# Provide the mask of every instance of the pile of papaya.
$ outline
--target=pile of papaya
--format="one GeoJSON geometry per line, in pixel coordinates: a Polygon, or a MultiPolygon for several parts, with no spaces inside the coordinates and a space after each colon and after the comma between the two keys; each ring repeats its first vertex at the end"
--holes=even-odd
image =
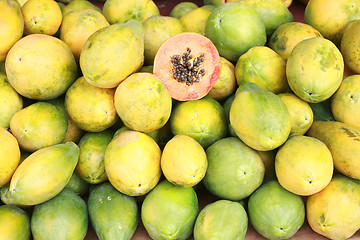
{"type": "Polygon", "coordinates": [[[293,2],[289,0],[229,0],[179,1],[167,15],[162,15],[156,0],[108,0],[97,4],[86,0],[0,0],[0,239],[13,240],[68,240],[96,239],[88,234],[90,230],[100,239],[136,239],[136,229],[143,228],[148,239],[225,239],[245,239],[250,228],[266,239],[290,239],[306,224],[318,236],[339,240],[355,237],[360,227],[360,4],[357,0],[314,0],[293,2]],[[295,21],[290,8],[292,4],[303,4],[304,21],[295,21]]]}

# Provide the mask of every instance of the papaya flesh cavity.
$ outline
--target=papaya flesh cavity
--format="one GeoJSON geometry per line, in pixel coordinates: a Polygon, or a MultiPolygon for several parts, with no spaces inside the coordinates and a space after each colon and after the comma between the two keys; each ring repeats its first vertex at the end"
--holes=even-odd
{"type": "Polygon", "coordinates": [[[166,86],[172,98],[180,101],[195,100],[204,97],[210,90],[220,76],[220,69],[221,67],[219,54],[216,48],[209,39],[199,34],[186,32],[178,34],[164,42],[156,54],[154,61],[154,74],[157,75],[166,86]]]}

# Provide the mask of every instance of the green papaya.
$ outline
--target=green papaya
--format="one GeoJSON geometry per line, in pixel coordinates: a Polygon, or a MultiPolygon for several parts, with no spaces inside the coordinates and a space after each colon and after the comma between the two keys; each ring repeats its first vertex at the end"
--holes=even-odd
{"type": "Polygon", "coordinates": [[[297,195],[286,190],[275,180],[272,180],[265,183],[250,196],[248,203],[248,212],[251,223],[257,232],[264,237],[272,240],[279,239],[287,239],[293,236],[300,228],[303,224],[305,219],[305,206],[301,196],[297,195]]]}
{"type": "Polygon", "coordinates": [[[88,194],[90,188],[90,184],[82,179],[77,173],[78,172],[74,171],[71,177],[66,186],[66,187],[71,189],[79,195],[82,196],[84,196],[88,194]]]}
{"type": "Polygon", "coordinates": [[[0,208],[0,239],[7,240],[30,240],[30,219],[28,215],[24,210],[17,206],[13,205],[2,205],[0,208]]]}
{"type": "Polygon", "coordinates": [[[235,239],[240,240],[244,239],[247,231],[248,223],[248,219],[247,214],[244,208],[241,203],[237,202],[233,202],[228,200],[218,200],[214,202],[207,205],[202,209],[197,218],[195,223],[194,230],[194,239],[199,240],[206,240],[229,239],[235,239]]]}
{"type": "Polygon", "coordinates": [[[263,89],[254,83],[250,82],[240,85],[236,92],[234,101],[231,106],[229,115],[230,123],[238,137],[246,144],[252,148],[259,151],[267,151],[275,149],[284,143],[287,139],[291,130],[291,121],[289,112],[285,104],[279,96],[265,89],[263,89]]]}
{"type": "Polygon", "coordinates": [[[93,187],[90,192],[88,200],[88,206],[90,221],[99,239],[106,240],[118,239],[120,240],[131,239],[138,225],[138,210],[135,198],[121,193],[114,188],[109,182],[104,182],[93,187]]]}
{"type": "Polygon", "coordinates": [[[187,239],[191,236],[196,218],[199,209],[197,195],[192,187],[183,187],[174,185],[166,180],[162,180],[152,191],[146,195],[141,208],[141,218],[144,226],[151,238],[155,240],[166,239],[172,239],[183,240],[187,239]]]}
{"type": "Polygon", "coordinates": [[[85,201],[71,189],[66,188],[53,198],[45,202],[35,206],[31,219],[31,231],[35,240],[82,240],[85,238],[88,228],[88,216],[87,207],[85,201]]]}
{"type": "Polygon", "coordinates": [[[26,158],[18,167],[15,171],[10,181],[10,186],[6,193],[6,198],[10,200],[13,204],[20,205],[35,205],[46,201],[52,198],[62,191],[70,179],[78,162],[79,152],[78,146],[72,142],[59,144],[37,150],[26,158]]]}

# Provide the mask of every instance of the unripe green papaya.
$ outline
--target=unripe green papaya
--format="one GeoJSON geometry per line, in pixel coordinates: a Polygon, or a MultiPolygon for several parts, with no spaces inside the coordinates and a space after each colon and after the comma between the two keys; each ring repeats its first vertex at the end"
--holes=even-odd
{"type": "Polygon", "coordinates": [[[88,200],[88,206],[90,221],[99,239],[106,240],[118,239],[119,240],[131,239],[138,225],[138,210],[135,198],[121,193],[114,188],[108,181],[93,187],[90,192],[88,200]]]}
{"type": "Polygon", "coordinates": [[[52,199],[41,204],[35,206],[34,209],[31,220],[31,229],[34,240],[83,240],[86,235],[88,227],[88,216],[87,207],[85,201],[72,190],[67,188],[66,188],[52,199]]]}
{"type": "Polygon", "coordinates": [[[18,167],[15,171],[10,181],[10,187],[6,193],[6,197],[11,200],[12,203],[18,205],[35,205],[46,201],[54,197],[63,190],[73,173],[79,158],[79,148],[74,142],[63,143],[43,148],[29,155],[18,167]]]}

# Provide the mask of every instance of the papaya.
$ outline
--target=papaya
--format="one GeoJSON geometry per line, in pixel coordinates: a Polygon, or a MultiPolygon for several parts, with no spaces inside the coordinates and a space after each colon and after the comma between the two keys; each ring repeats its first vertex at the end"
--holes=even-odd
{"type": "Polygon", "coordinates": [[[2,32],[3,39],[0,45],[0,61],[5,61],[7,54],[10,49],[18,40],[22,38],[24,29],[24,22],[21,10],[21,6],[18,1],[12,0],[0,0],[0,20],[2,32]]]}
{"type": "Polygon", "coordinates": [[[202,7],[194,9],[193,10],[183,15],[180,19],[181,22],[187,32],[194,32],[203,35],[205,35],[205,30],[206,22],[211,12],[209,9],[202,7]]]}
{"type": "Polygon", "coordinates": [[[298,43],[293,49],[287,61],[286,68],[286,76],[290,87],[297,96],[306,101],[314,103],[321,102],[331,97],[339,87],[343,79],[344,67],[343,58],[340,51],[333,42],[322,37],[314,37],[316,38],[306,39],[298,43]]]}
{"type": "Polygon", "coordinates": [[[161,14],[156,4],[151,0],[131,0],[127,1],[123,0],[106,0],[103,6],[103,13],[107,20],[110,24],[121,23],[125,22],[130,19],[134,19],[142,22],[152,16],[156,16],[161,14]]]}
{"type": "Polygon", "coordinates": [[[264,178],[265,168],[263,163],[258,153],[246,145],[240,140],[234,137],[229,137],[218,140],[205,150],[208,162],[208,167],[203,182],[207,190],[208,190],[213,194],[224,199],[235,201],[244,199],[252,194],[262,183],[264,178]]]}
{"type": "Polygon", "coordinates": [[[237,1],[248,5],[252,7],[262,16],[265,26],[267,36],[270,37],[277,28],[283,24],[294,21],[294,18],[291,12],[284,3],[284,0],[239,0],[237,1]]]}
{"type": "MultiPolygon", "coordinates": [[[[145,134],[149,136],[154,140],[155,140],[155,142],[159,144],[160,136],[160,129],[163,129],[161,128],[159,129],[151,132],[145,133],[145,134]]],[[[116,136],[123,132],[128,130],[132,130],[128,128],[129,127],[124,126],[120,128],[114,133],[113,138],[118,137],[116,136]]]]}
{"type": "Polygon", "coordinates": [[[75,124],[71,119],[65,107],[65,97],[66,96],[62,95],[58,97],[47,101],[46,102],[50,103],[58,108],[65,116],[67,120],[68,125],[66,133],[64,138],[63,143],[67,142],[71,142],[78,143],[80,139],[83,135],[84,131],[75,124]]]}
{"type": "Polygon", "coordinates": [[[332,155],[327,146],[321,141],[313,137],[298,135],[293,135],[278,150],[275,157],[275,170],[277,178],[282,187],[291,192],[303,196],[308,196],[320,191],[328,185],[333,175],[333,169],[334,167],[332,155]]]}
{"type": "Polygon", "coordinates": [[[172,98],[181,101],[194,100],[202,98],[208,93],[220,76],[220,71],[221,67],[220,58],[218,51],[214,44],[207,38],[197,33],[190,33],[186,32],[175,35],[164,42],[156,53],[154,61],[154,72],[166,86],[172,98]]]}
{"type": "Polygon", "coordinates": [[[34,239],[43,240],[58,240],[62,239],[75,240],[83,240],[86,235],[88,227],[88,215],[87,206],[84,200],[71,189],[65,188],[53,198],[43,203],[36,205],[34,208],[31,219],[31,231],[34,239]]]}
{"type": "Polygon", "coordinates": [[[70,118],[81,130],[89,132],[100,132],[109,128],[115,124],[119,118],[115,108],[114,102],[115,88],[105,88],[97,87],[87,82],[84,76],[79,78],[67,89],[64,102],[66,110],[70,118]]]}
{"type": "Polygon", "coordinates": [[[360,75],[353,75],[344,79],[341,84],[339,88],[331,98],[331,109],[335,119],[338,121],[345,123],[360,130],[360,75]]]}
{"type": "Polygon", "coordinates": [[[166,180],[162,180],[149,194],[146,195],[141,207],[141,220],[147,232],[152,239],[173,239],[184,240],[189,238],[192,234],[196,218],[199,210],[197,194],[192,187],[183,187],[174,185],[166,180]]]}
{"type": "Polygon", "coordinates": [[[5,66],[6,72],[9,82],[16,91],[23,96],[30,99],[41,100],[47,100],[55,98],[66,92],[69,86],[76,80],[78,72],[78,68],[74,57],[71,51],[65,42],[55,37],[44,34],[31,34],[22,38],[16,42],[9,52],[5,62],[5,66]]]}
{"type": "Polygon", "coordinates": [[[108,182],[104,182],[93,187],[89,193],[88,202],[88,207],[89,217],[92,225],[98,238],[103,240],[118,239],[130,240],[132,237],[138,225],[138,207],[135,198],[123,194],[118,191],[108,182]]]}
{"type": "Polygon", "coordinates": [[[360,208],[358,203],[360,200],[360,182],[340,174],[336,174],[327,187],[320,192],[308,197],[306,205],[307,219],[311,229],[317,233],[330,239],[347,239],[354,235],[359,228],[360,224],[360,208]]]}
{"type": "Polygon", "coordinates": [[[360,42],[360,36],[359,31],[360,23],[360,19],[355,20],[351,21],[344,27],[340,45],[341,52],[344,58],[345,63],[350,69],[358,74],[360,74],[360,62],[358,58],[356,57],[359,53],[357,47],[360,42]]]}
{"type": "Polygon", "coordinates": [[[105,181],[108,179],[105,171],[104,158],[105,152],[108,145],[114,136],[110,130],[103,130],[105,131],[95,133],[87,132],[80,140],[79,145],[80,153],[78,163],[76,167],[76,171],[81,178],[85,181],[91,184],[97,184],[105,181]]]}
{"type": "Polygon", "coordinates": [[[203,0],[203,4],[206,5],[213,5],[217,7],[225,3],[225,0],[203,0]]]}
{"type": "Polygon", "coordinates": [[[139,21],[132,19],[123,23],[110,25],[111,26],[104,27],[93,33],[85,42],[81,51],[79,63],[83,74],[86,80],[92,85],[103,88],[112,88],[116,87],[128,76],[132,73],[137,71],[143,65],[144,57],[144,27],[139,21]]]}
{"type": "Polygon", "coordinates": [[[65,187],[68,188],[72,190],[77,194],[82,197],[87,195],[89,193],[90,185],[89,183],[85,181],[78,175],[76,171],[74,171],[71,177],[65,187]]]}
{"type": "Polygon", "coordinates": [[[207,205],[201,210],[196,219],[194,227],[194,239],[201,240],[215,240],[220,238],[223,239],[234,239],[243,240],[247,231],[248,225],[248,217],[246,212],[244,208],[240,203],[227,200],[218,200],[207,205]]]}
{"type": "MultiPolygon", "coordinates": [[[[72,1],[65,5],[63,9],[62,10],[63,17],[64,17],[69,13],[73,12],[74,11],[88,10],[91,9],[96,11],[102,14],[102,10],[91,2],[86,0],[75,0],[77,1],[72,1]]],[[[94,15],[96,15],[95,13],[94,15]]]]}
{"type": "Polygon", "coordinates": [[[140,196],[145,194],[155,187],[160,179],[161,173],[160,161],[161,155],[161,151],[158,145],[152,138],[145,134],[137,131],[124,131],[111,140],[106,149],[104,159],[106,173],[111,184],[120,192],[130,196],[140,196]]]}
{"type": "Polygon", "coordinates": [[[168,181],[176,185],[179,185],[185,187],[192,187],[199,183],[204,177],[207,169],[208,164],[206,155],[205,151],[201,145],[194,139],[188,136],[184,135],[176,135],[166,143],[161,156],[161,169],[164,175],[168,181]]]}
{"type": "Polygon", "coordinates": [[[246,144],[250,147],[260,151],[267,151],[275,149],[284,143],[287,139],[291,130],[291,120],[289,112],[284,102],[275,94],[265,89],[263,89],[254,83],[250,82],[241,85],[236,92],[234,100],[231,106],[229,115],[230,123],[238,137],[246,144]]]}
{"type": "Polygon", "coordinates": [[[172,106],[172,99],[166,87],[160,79],[155,75],[151,73],[134,73],[125,79],[116,89],[114,97],[114,103],[116,111],[125,126],[133,130],[143,132],[151,132],[159,129],[164,126],[170,117],[172,106]]]}
{"type": "Polygon", "coordinates": [[[59,6],[56,1],[52,0],[28,0],[21,8],[23,16],[24,22],[24,32],[26,35],[31,34],[41,34],[54,35],[58,30],[62,22],[62,12],[59,6]]]}
{"type": "Polygon", "coordinates": [[[320,32],[310,25],[300,22],[289,22],[281,25],[274,31],[270,38],[268,42],[268,46],[281,56],[286,62],[291,52],[296,45],[303,40],[315,37],[320,37],[322,36],[320,32]]]}
{"type": "Polygon", "coordinates": [[[337,0],[312,0],[311,2],[309,1],[305,8],[304,17],[305,23],[310,25],[316,29],[321,33],[323,37],[332,41],[335,45],[340,46],[341,39],[343,30],[345,26],[349,21],[356,20],[360,18],[360,2],[356,0],[339,1],[337,0]]]}
{"type": "Polygon", "coordinates": [[[174,17],[179,19],[185,14],[199,7],[194,2],[190,2],[186,1],[185,2],[181,2],[177,4],[172,8],[170,13],[169,16],[174,17]]]}
{"type": "Polygon", "coordinates": [[[284,189],[276,180],[272,180],[267,182],[258,188],[250,197],[248,203],[248,211],[250,220],[252,225],[259,234],[268,239],[288,239],[295,235],[305,221],[305,205],[301,197],[284,189]]]}
{"type": "MultiPolygon", "coordinates": [[[[94,9],[86,9],[80,10],[72,11],[65,15],[64,15],[60,29],[60,39],[66,43],[69,47],[73,54],[76,59],[79,60],[82,48],[89,37],[95,32],[101,28],[109,26],[109,24],[103,15],[98,11],[94,9]]],[[[91,4],[89,1],[81,0],[76,0],[71,3],[76,3],[83,2],[91,4]]],[[[66,6],[67,8],[70,4],[66,6]]]]}
{"type": "Polygon", "coordinates": [[[265,168],[264,179],[274,179],[276,178],[275,167],[275,156],[276,154],[274,150],[270,150],[272,151],[257,151],[260,157],[263,162],[265,168]]]}
{"type": "Polygon", "coordinates": [[[56,196],[65,187],[72,175],[78,161],[79,153],[79,149],[77,145],[72,142],[59,144],[48,147],[45,147],[29,155],[16,169],[11,179],[9,188],[5,195],[13,204],[20,205],[36,205],[46,201],[56,196]]]}
{"type": "Polygon", "coordinates": [[[0,126],[0,145],[2,146],[0,150],[0,164],[1,168],[0,173],[0,187],[9,182],[12,176],[19,164],[21,155],[20,148],[19,144],[16,138],[8,131],[4,128],[0,126]]]}
{"type": "Polygon", "coordinates": [[[280,93],[278,95],[285,104],[287,107],[290,114],[291,122],[291,129],[290,133],[292,133],[305,134],[310,127],[313,121],[313,112],[311,108],[307,102],[303,100],[298,97],[293,93],[280,93]]]}
{"type": "Polygon", "coordinates": [[[218,140],[226,136],[227,132],[227,126],[225,113],[221,104],[217,101],[207,96],[206,97],[192,101],[178,102],[175,106],[170,118],[170,127],[173,135],[186,135],[191,137],[198,141],[201,145],[205,149],[218,140]]]}
{"type": "Polygon", "coordinates": [[[221,70],[220,71],[221,73],[219,78],[215,83],[208,93],[208,96],[218,101],[221,101],[228,97],[236,90],[237,86],[237,82],[235,74],[235,68],[233,64],[228,60],[222,57],[220,57],[221,70]]]}
{"type": "Polygon", "coordinates": [[[33,152],[42,148],[62,143],[67,132],[68,124],[66,117],[58,108],[50,103],[39,101],[17,112],[12,118],[10,122],[10,128],[12,133],[17,139],[21,148],[27,151],[33,152]]]}
{"type": "Polygon", "coordinates": [[[223,105],[223,106],[225,113],[227,125],[227,134],[228,136],[237,137],[237,136],[234,130],[231,125],[229,117],[229,115],[232,103],[233,102],[235,97],[235,93],[232,94],[224,100],[223,105]]]}
{"type": "Polygon", "coordinates": [[[263,18],[254,7],[252,7],[242,2],[238,1],[238,2],[225,3],[213,10],[207,20],[205,28],[205,36],[211,40],[219,51],[220,55],[232,62],[236,62],[240,56],[252,47],[257,46],[264,46],[267,40],[266,30],[263,18]],[[234,24],[235,21],[238,24],[234,24]]]}
{"type": "Polygon", "coordinates": [[[176,35],[185,31],[184,27],[180,20],[174,17],[157,15],[159,16],[154,16],[150,17],[143,22],[144,30],[145,28],[144,43],[144,49],[145,65],[153,65],[155,56],[161,45],[168,39],[176,35]]]}
{"type": "Polygon", "coordinates": [[[314,121],[307,133],[308,136],[314,137],[325,143],[329,149],[333,158],[334,168],[346,176],[356,179],[360,179],[360,167],[358,163],[360,154],[360,130],[359,130],[344,123],[336,121],[314,121]]]}
{"type": "Polygon", "coordinates": [[[13,205],[2,205],[0,208],[0,239],[13,240],[29,240],[31,235],[30,228],[30,218],[27,212],[26,212],[21,208],[17,206],[13,205]]]}
{"type": "Polygon", "coordinates": [[[277,94],[279,93],[288,91],[290,89],[286,79],[286,63],[275,51],[268,47],[262,46],[257,46],[250,48],[247,52],[240,56],[236,63],[235,70],[235,74],[237,82],[239,86],[244,83],[249,82],[254,82],[259,86],[272,92],[277,94]]]}

